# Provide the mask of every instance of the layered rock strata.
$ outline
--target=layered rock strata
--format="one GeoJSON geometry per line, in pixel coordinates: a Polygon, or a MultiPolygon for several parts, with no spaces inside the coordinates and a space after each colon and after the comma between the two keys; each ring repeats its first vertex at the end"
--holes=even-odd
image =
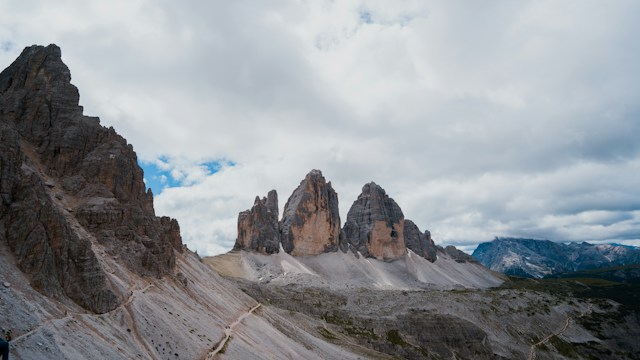
{"type": "Polygon", "coordinates": [[[278,219],[278,202],[276,190],[271,190],[266,197],[262,198],[256,197],[253,207],[249,210],[241,212],[238,217],[238,236],[233,250],[253,250],[265,254],[271,254],[279,252],[280,242],[280,227],[278,219]]]}
{"type": "Polygon", "coordinates": [[[350,248],[366,257],[374,257],[381,260],[394,260],[407,254],[404,232],[404,216],[398,204],[377,184],[371,182],[364,186],[361,193],[351,207],[347,215],[347,219],[343,231],[345,240],[350,248]]]}
{"type": "Polygon", "coordinates": [[[322,253],[336,251],[339,244],[341,227],[338,205],[338,197],[330,182],[327,182],[319,170],[311,170],[289,198],[284,209],[282,223],[282,245],[284,250],[292,255],[297,256],[317,255],[322,253]]]}
{"type": "Polygon", "coordinates": [[[102,128],[97,117],[84,117],[77,88],[72,84],[69,69],[62,61],[60,49],[56,45],[28,47],[0,76],[0,235],[0,241],[6,241],[15,255],[20,269],[29,275],[35,288],[50,296],[67,297],[86,309],[95,312],[104,312],[117,306],[120,301],[93,252],[92,241],[96,240],[110,254],[118,257],[133,271],[141,275],[162,276],[173,269],[175,262],[174,250],[182,250],[179,226],[174,219],[155,217],[151,191],[145,191],[143,175],[132,147],[111,128],[102,128]]]}

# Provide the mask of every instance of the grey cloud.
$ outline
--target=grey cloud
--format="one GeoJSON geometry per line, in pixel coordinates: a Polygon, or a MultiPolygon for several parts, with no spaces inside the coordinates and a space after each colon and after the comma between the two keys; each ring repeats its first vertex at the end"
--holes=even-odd
{"type": "Polygon", "coordinates": [[[456,2],[277,2],[273,3],[189,1],[177,3],[120,1],[114,8],[77,0],[54,4],[35,0],[0,4],[0,44],[11,42],[16,46],[0,54],[0,60],[6,67],[25,45],[56,42],[61,46],[87,114],[100,116],[104,125],[112,125],[132,143],[141,158],[151,162],[161,155],[185,163],[224,158],[239,165],[207,177],[190,187],[170,189],[156,196],[157,213],[178,217],[187,243],[202,253],[217,253],[232,247],[236,214],[252,205],[253,197],[277,188],[283,203],[309,169],[321,168],[339,194],[342,219],[364,183],[372,180],[382,185],[421,229],[430,229],[439,244],[453,243],[471,249],[475,243],[505,234],[558,240],[635,239],[640,195],[639,84],[640,42],[636,41],[640,16],[640,5],[633,1],[603,2],[592,1],[456,2]],[[603,211],[608,216],[584,217],[592,211],[603,211]]]}

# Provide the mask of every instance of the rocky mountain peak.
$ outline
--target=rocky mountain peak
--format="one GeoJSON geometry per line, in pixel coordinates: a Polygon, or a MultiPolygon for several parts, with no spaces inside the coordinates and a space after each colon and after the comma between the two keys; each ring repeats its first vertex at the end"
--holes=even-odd
{"type": "Polygon", "coordinates": [[[4,76],[0,77],[0,91],[4,92],[10,89],[33,89],[38,86],[45,84],[48,86],[61,87],[70,85],[71,76],[68,67],[62,62],[61,55],[61,49],[57,46],[53,44],[45,47],[35,45],[25,48],[16,60],[3,72],[4,76]],[[17,74],[24,75],[19,77],[11,76],[17,74]]]}
{"type": "Polygon", "coordinates": [[[119,291],[109,282],[94,252],[98,248],[115,257],[133,271],[141,275],[162,276],[173,269],[175,262],[174,250],[182,251],[182,243],[177,221],[167,218],[159,218],[154,215],[152,193],[146,191],[143,174],[131,145],[111,128],[102,128],[98,118],[85,116],[79,102],[79,91],[70,83],[71,77],[68,67],[62,62],[60,48],[55,45],[28,47],[0,76],[0,192],[3,200],[0,206],[0,241],[6,241],[16,257],[19,267],[32,278],[32,285],[45,294],[59,298],[68,298],[90,311],[103,312],[113,308],[120,302],[119,291]]]}
{"type": "Polygon", "coordinates": [[[350,208],[345,225],[341,230],[337,194],[319,170],[312,170],[305,177],[289,198],[284,208],[282,220],[278,223],[278,206],[277,193],[273,189],[265,198],[256,197],[252,208],[240,213],[238,219],[238,236],[233,250],[246,250],[267,254],[278,253],[281,244],[285,252],[295,256],[310,256],[339,250],[352,252],[386,261],[393,261],[406,255],[408,249],[431,262],[435,262],[440,254],[459,262],[476,262],[472,257],[452,246],[445,248],[435,245],[428,230],[422,232],[413,221],[404,219],[403,212],[395,201],[386,194],[385,190],[374,182],[365,184],[360,195],[350,208]]]}
{"type": "Polygon", "coordinates": [[[472,256],[488,268],[510,275],[538,278],[559,273],[596,269],[606,267],[640,263],[640,249],[632,247],[610,244],[602,244],[596,245],[585,242],[565,244],[548,240],[517,238],[496,238],[492,241],[479,244],[472,256]]]}
{"type": "Polygon", "coordinates": [[[437,256],[438,248],[432,240],[430,232],[427,229],[423,234],[419,229],[417,225],[412,221],[408,219],[405,219],[404,226],[404,238],[406,247],[415,253],[423,257],[431,262],[436,262],[437,256]]]}
{"type": "Polygon", "coordinates": [[[267,197],[256,197],[252,208],[248,210],[241,212],[238,217],[238,237],[234,246],[234,250],[251,250],[266,254],[270,254],[279,252],[280,242],[280,228],[278,220],[278,205],[277,192],[273,190],[268,193],[267,197]]]}
{"type": "Polygon", "coordinates": [[[338,197],[330,182],[326,181],[320,170],[312,170],[305,177],[289,198],[284,209],[282,223],[282,244],[285,251],[295,256],[317,255],[326,252],[334,251],[338,249],[341,227],[338,205],[338,197]]]}
{"type": "Polygon", "coordinates": [[[404,216],[398,204],[386,194],[385,190],[373,182],[364,185],[360,194],[349,210],[346,223],[343,229],[345,240],[350,247],[365,256],[369,256],[384,260],[392,260],[404,256],[406,252],[404,229],[404,216]]]}

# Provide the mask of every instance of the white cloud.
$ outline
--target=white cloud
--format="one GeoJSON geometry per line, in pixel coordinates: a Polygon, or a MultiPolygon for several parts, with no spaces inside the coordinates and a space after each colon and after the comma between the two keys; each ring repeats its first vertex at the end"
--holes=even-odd
{"type": "Polygon", "coordinates": [[[133,144],[140,158],[160,166],[188,188],[169,188],[156,197],[156,213],[178,217],[186,243],[203,253],[214,254],[232,247],[237,213],[251,206],[255,197],[275,188],[280,194],[280,208],[308,170],[320,168],[339,193],[342,220],[364,183],[373,180],[382,185],[420,227],[431,229],[437,242],[457,244],[468,250],[477,242],[503,235],[546,237],[559,240],[588,240],[617,239],[638,242],[640,140],[639,42],[640,4],[633,1],[613,1],[432,2],[418,1],[217,2],[193,0],[171,3],[145,0],[101,2],[87,1],[0,1],[0,45],[0,64],[9,65],[25,45],[56,43],[61,46],[87,114],[100,116],[104,125],[113,126],[133,144]],[[213,174],[201,164],[211,161],[232,161],[237,164],[213,174]]]}

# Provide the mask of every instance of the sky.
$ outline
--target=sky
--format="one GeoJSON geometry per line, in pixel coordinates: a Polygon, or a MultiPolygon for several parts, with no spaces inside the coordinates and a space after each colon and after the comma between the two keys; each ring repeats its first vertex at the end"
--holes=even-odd
{"type": "Polygon", "coordinates": [[[640,246],[640,9],[640,2],[634,0],[436,1],[276,0],[272,1],[64,0],[0,0],[0,68],[6,68],[27,45],[59,44],[86,115],[99,116],[104,126],[113,126],[136,150],[148,186],[153,189],[156,214],[178,218],[184,243],[203,256],[230,251],[236,238],[237,213],[252,206],[255,195],[264,196],[273,188],[278,192],[281,210],[294,189],[311,169],[320,169],[338,193],[342,222],[365,182],[376,181],[401,207],[405,217],[431,232],[436,243],[472,251],[478,243],[506,236],[568,241],[611,242],[640,246]]]}

